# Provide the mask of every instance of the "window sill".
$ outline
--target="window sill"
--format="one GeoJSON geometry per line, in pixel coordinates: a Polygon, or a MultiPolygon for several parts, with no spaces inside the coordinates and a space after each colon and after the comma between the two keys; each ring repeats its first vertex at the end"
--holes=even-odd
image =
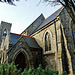
{"type": "Polygon", "coordinates": [[[47,55],[54,54],[56,52],[52,51],[47,51],[43,53],[43,55],[47,55]]]}

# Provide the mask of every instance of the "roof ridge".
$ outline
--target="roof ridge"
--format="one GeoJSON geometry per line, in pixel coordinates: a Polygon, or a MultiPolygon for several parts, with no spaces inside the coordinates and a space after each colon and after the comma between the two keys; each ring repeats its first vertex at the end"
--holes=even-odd
{"type": "Polygon", "coordinates": [[[29,36],[27,36],[15,33],[9,33],[12,34],[20,36],[26,37],[34,39],[36,38],[29,36]]]}
{"type": "Polygon", "coordinates": [[[9,33],[12,34],[21,36],[21,34],[13,33],[9,33]]]}
{"type": "MultiPolygon", "coordinates": [[[[44,27],[46,24],[43,26],[40,25],[43,24],[49,18],[52,17],[53,15],[57,16],[58,12],[61,10],[62,7],[64,6],[61,7],[54,12],[54,13],[51,14],[50,16],[45,19],[38,26],[30,35],[34,34],[36,32],[39,30],[38,28],[40,28],[40,26],[41,26],[41,28],[44,27]],[[57,14],[56,14],[57,13],[57,14]],[[56,14],[56,15],[55,14],[56,14]]],[[[55,19],[55,17],[50,21],[47,24],[51,22],[55,19]]]]}
{"type": "Polygon", "coordinates": [[[44,17],[45,20],[45,18],[43,14],[42,13],[32,22],[31,22],[29,26],[25,29],[24,30],[21,34],[27,29],[36,21],[42,16],[44,17]]]}
{"type": "Polygon", "coordinates": [[[64,8],[62,5],[61,9],[62,7],[61,11],[56,15],[58,16],[64,8]]]}
{"type": "Polygon", "coordinates": [[[32,22],[31,23],[26,29],[30,27],[36,20],[40,18],[40,16],[43,16],[44,18],[45,19],[44,15],[42,13],[32,22]]]}
{"type": "Polygon", "coordinates": [[[52,14],[42,21],[42,22],[49,18],[51,16],[56,12],[64,6],[61,7],[54,12],[52,14]]]}

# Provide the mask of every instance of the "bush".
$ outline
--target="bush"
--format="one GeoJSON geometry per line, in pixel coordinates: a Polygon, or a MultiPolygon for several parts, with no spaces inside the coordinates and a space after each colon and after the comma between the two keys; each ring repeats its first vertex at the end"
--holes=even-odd
{"type": "MultiPolygon", "coordinates": [[[[58,75],[58,72],[56,71],[51,70],[47,65],[45,69],[44,70],[40,64],[39,66],[37,69],[31,68],[29,68],[28,72],[25,68],[23,72],[21,72],[21,68],[19,71],[17,68],[14,63],[13,61],[11,64],[7,64],[7,63],[0,64],[0,75],[58,75]]],[[[65,71],[61,74],[63,75],[67,75],[67,73],[65,71]]]]}
{"type": "Polygon", "coordinates": [[[22,70],[18,70],[13,62],[10,64],[4,63],[0,65],[0,75],[20,75],[21,71],[22,70]]]}

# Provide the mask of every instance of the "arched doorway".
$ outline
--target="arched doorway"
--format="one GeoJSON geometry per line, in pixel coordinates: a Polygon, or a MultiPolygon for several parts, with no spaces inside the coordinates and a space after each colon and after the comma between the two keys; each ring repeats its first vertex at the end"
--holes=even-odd
{"type": "Polygon", "coordinates": [[[15,60],[15,65],[19,65],[17,67],[17,69],[23,68],[22,69],[23,72],[24,68],[26,68],[26,57],[25,56],[21,51],[17,56],[15,60]]]}

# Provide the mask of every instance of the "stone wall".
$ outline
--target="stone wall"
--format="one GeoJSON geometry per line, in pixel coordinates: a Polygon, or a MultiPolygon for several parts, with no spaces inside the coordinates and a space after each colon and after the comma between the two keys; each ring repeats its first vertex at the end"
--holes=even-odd
{"type": "MultiPolygon", "coordinates": [[[[36,40],[39,45],[40,45],[43,50],[43,56],[44,54],[43,58],[46,62],[46,66],[47,64],[51,69],[56,70],[57,70],[58,66],[57,67],[58,62],[57,61],[57,51],[56,38],[55,27],[55,23],[53,23],[53,24],[46,28],[40,32],[36,34],[33,36],[36,40]],[[45,51],[45,36],[46,32],[49,32],[50,36],[51,44],[51,51],[45,51]]],[[[56,24],[56,29],[58,30],[60,26],[60,21],[57,21],[56,24]]],[[[60,36],[59,36],[57,40],[60,40],[60,36]]],[[[57,35],[61,35],[59,33],[59,31],[57,35]]]]}
{"type": "Polygon", "coordinates": [[[74,57],[74,46],[72,34],[71,23],[71,19],[69,15],[65,9],[64,8],[58,17],[57,18],[57,22],[56,19],[52,25],[47,24],[50,26],[46,27],[43,28],[46,28],[42,30],[37,33],[36,33],[33,35],[32,35],[36,40],[39,45],[40,45],[43,50],[43,55],[45,56],[43,56],[45,60],[48,65],[48,67],[49,65],[51,69],[55,70],[55,69],[59,71],[59,75],[60,74],[63,72],[63,68],[62,55],[63,54],[62,51],[64,50],[63,45],[64,43],[65,51],[67,56],[68,62],[67,61],[69,69],[69,74],[71,74],[72,75],[73,73],[72,67],[74,67],[75,68],[74,66],[72,66],[72,62],[74,64],[75,60],[74,62],[75,57],[74,59],[75,55],[74,57]],[[49,32],[51,41],[51,49],[52,47],[51,51],[45,51],[45,36],[46,32],[49,32]],[[73,62],[70,61],[72,60],[73,62]],[[56,63],[53,63],[54,62],[56,63]]]}
{"type": "Polygon", "coordinates": [[[69,71],[71,75],[72,75],[74,71],[75,74],[75,63],[74,59],[75,61],[75,56],[74,51],[75,53],[74,48],[74,46],[72,34],[71,23],[71,19],[69,15],[66,10],[67,9],[62,9],[64,10],[60,13],[59,17],[60,17],[61,24],[62,36],[63,34],[62,38],[64,39],[65,50],[67,54],[67,57],[69,66],[67,67],[69,67],[69,71]],[[73,70],[72,71],[72,69],[73,69],[73,70]]]}
{"type": "Polygon", "coordinates": [[[19,53],[23,53],[26,59],[25,62],[26,60],[26,69],[30,68],[28,67],[32,67],[36,68],[40,63],[41,65],[41,59],[40,61],[41,53],[40,49],[38,49],[30,48],[27,43],[22,36],[16,43],[14,46],[9,49],[7,53],[8,57],[8,63],[11,63],[13,60],[15,63],[15,60],[19,53]]]}
{"type": "Polygon", "coordinates": [[[6,51],[8,50],[10,41],[10,36],[11,24],[6,22],[3,22],[2,20],[1,25],[1,32],[0,30],[1,42],[0,51],[1,59],[1,63],[8,61],[7,60],[7,55],[6,51]],[[4,29],[8,29],[7,30],[6,36],[3,36],[4,30],[4,29]]]}
{"type": "Polygon", "coordinates": [[[49,66],[51,69],[55,71],[56,69],[56,63],[54,57],[55,59],[55,54],[54,53],[50,54],[45,55],[47,54],[43,55],[43,67],[49,66]]]}

